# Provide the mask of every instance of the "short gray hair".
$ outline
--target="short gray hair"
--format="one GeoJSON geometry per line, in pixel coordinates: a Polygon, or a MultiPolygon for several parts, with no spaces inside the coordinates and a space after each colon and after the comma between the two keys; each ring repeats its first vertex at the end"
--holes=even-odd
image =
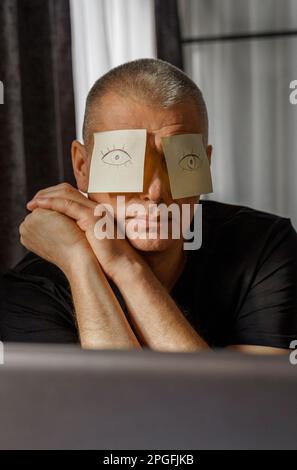
{"type": "Polygon", "coordinates": [[[87,97],[83,127],[83,138],[86,145],[88,145],[94,118],[92,111],[95,103],[99,104],[102,97],[109,92],[113,92],[126,97],[132,96],[149,103],[153,103],[165,108],[175,104],[179,104],[185,101],[193,100],[197,106],[198,111],[203,123],[203,132],[205,140],[207,143],[208,123],[207,109],[201,92],[197,85],[181,70],[169,63],[158,59],[138,59],[120,65],[112,69],[97,80],[90,90],[87,97]]]}

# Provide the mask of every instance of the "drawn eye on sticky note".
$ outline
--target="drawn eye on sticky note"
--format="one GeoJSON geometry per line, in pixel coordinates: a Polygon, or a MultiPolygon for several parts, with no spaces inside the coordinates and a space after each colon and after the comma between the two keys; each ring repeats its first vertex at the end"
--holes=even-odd
{"type": "Polygon", "coordinates": [[[189,197],[209,193],[213,191],[209,162],[205,151],[202,139],[202,134],[179,134],[181,135],[167,136],[162,138],[162,145],[166,161],[170,183],[171,191],[173,199],[189,197]]]}
{"type": "Polygon", "coordinates": [[[194,171],[201,167],[203,160],[203,156],[194,153],[190,153],[183,156],[179,161],[179,166],[183,169],[189,171],[194,171]]]}
{"type": "Polygon", "coordinates": [[[146,142],[146,129],[130,129],[128,130],[107,131],[94,134],[94,145],[90,169],[88,192],[143,192],[144,165],[146,142]]]}
{"type": "Polygon", "coordinates": [[[131,156],[125,151],[123,146],[123,148],[121,149],[117,149],[113,148],[112,150],[107,149],[109,150],[104,154],[101,150],[102,155],[103,155],[101,159],[103,163],[110,165],[117,165],[115,166],[132,164],[133,160],[131,156]]]}

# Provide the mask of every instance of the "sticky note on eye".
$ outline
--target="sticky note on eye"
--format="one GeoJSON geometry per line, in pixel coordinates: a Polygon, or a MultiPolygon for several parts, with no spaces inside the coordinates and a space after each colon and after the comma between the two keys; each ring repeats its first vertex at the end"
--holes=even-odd
{"type": "Polygon", "coordinates": [[[203,143],[201,134],[179,134],[181,135],[168,136],[162,138],[162,145],[166,161],[170,183],[171,191],[173,199],[189,197],[213,192],[210,168],[208,160],[203,143]]]}
{"type": "Polygon", "coordinates": [[[94,134],[94,145],[91,162],[89,180],[88,192],[143,192],[144,163],[146,144],[146,129],[132,129],[128,130],[107,131],[94,134]]]}

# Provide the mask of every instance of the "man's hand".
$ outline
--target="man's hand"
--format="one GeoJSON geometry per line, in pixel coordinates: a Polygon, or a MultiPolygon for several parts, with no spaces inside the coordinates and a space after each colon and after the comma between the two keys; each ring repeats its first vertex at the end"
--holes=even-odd
{"type": "Polygon", "coordinates": [[[136,261],[140,264],[145,264],[140,256],[126,239],[100,239],[96,238],[94,231],[95,224],[99,218],[94,216],[94,211],[97,204],[83,196],[77,189],[66,183],[63,183],[58,185],[39,191],[27,205],[28,210],[33,211],[32,216],[37,209],[43,209],[50,210],[54,213],[58,213],[62,217],[67,217],[70,224],[74,224],[81,234],[89,244],[99,262],[107,276],[113,279],[117,269],[124,269],[126,261],[136,261]]]}
{"type": "Polygon", "coordinates": [[[88,200],[77,191],[69,185],[62,184],[56,187],[46,189],[37,193],[33,202],[27,204],[28,209],[32,211],[20,226],[21,241],[23,245],[43,258],[57,265],[67,276],[71,289],[80,341],[83,348],[102,349],[128,349],[141,347],[124,314],[86,237],[87,231],[92,232],[94,221],[93,215],[95,204],[88,200]],[[46,193],[47,197],[39,205],[38,198],[46,193]]]}
{"type": "Polygon", "coordinates": [[[58,266],[62,271],[66,272],[71,268],[71,264],[79,258],[75,255],[86,257],[93,255],[92,251],[86,239],[85,235],[72,219],[54,211],[41,208],[36,208],[33,212],[26,217],[19,227],[20,239],[21,243],[29,250],[50,262],[58,266]]]}

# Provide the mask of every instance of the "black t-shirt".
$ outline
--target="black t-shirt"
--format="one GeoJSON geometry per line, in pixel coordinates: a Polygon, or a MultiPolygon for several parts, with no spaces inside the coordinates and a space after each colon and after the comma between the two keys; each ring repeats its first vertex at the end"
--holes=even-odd
{"type": "MultiPolygon", "coordinates": [[[[200,201],[203,205],[203,240],[200,250],[187,251],[187,260],[182,274],[172,290],[171,295],[188,320],[201,336],[213,347],[221,347],[233,344],[247,344],[289,348],[290,342],[297,338],[297,235],[289,219],[258,211],[245,207],[220,203],[213,201],[200,201]]],[[[0,312],[0,336],[3,341],[68,343],[79,342],[70,287],[67,279],[61,270],[54,265],[29,252],[17,266],[5,274],[1,281],[0,312]]],[[[126,306],[117,287],[110,283],[126,315],[126,306]]]]}

